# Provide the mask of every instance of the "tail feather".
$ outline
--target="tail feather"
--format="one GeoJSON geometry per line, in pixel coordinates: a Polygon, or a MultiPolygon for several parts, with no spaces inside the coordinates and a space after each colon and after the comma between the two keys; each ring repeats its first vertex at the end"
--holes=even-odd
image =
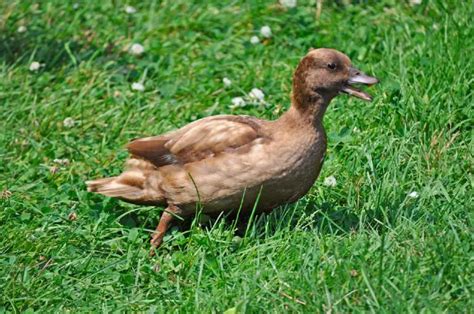
{"type": "Polygon", "coordinates": [[[109,183],[110,183],[118,177],[110,177],[108,178],[104,178],[86,181],[87,189],[90,192],[98,192],[99,189],[103,186],[109,183]]]}
{"type": "Polygon", "coordinates": [[[155,205],[164,206],[166,201],[160,189],[156,187],[156,182],[153,186],[148,182],[150,177],[156,181],[159,177],[159,173],[152,172],[148,169],[143,170],[143,167],[139,167],[136,165],[132,165],[120,175],[116,177],[103,178],[89,181],[86,181],[87,189],[90,192],[98,193],[107,196],[117,198],[130,203],[142,205],[155,205]]]}
{"type": "Polygon", "coordinates": [[[139,186],[127,184],[127,181],[120,177],[112,177],[108,178],[105,178],[88,181],[86,181],[87,189],[88,191],[105,195],[105,196],[121,198],[121,199],[133,201],[143,199],[145,195],[144,190],[139,186]]]}

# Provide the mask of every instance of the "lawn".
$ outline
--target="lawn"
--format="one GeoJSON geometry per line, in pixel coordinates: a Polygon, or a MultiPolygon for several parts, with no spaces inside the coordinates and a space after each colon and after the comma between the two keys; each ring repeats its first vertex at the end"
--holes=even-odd
{"type": "Polygon", "coordinates": [[[276,1],[122,1],[4,0],[0,4],[0,312],[106,312],[119,311],[232,313],[279,312],[429,312],[471,312],[474,307],[473,200],[473,98],[474,6],[472,1],[423,0],[421,4],[397,1],[326,1],[317,20],[315,1],[299,0],[296,8],[285,9],[276,1]],[[332,101],[324,120],[328,138],[328,151],[322,173],[310,192],[302,200],[255,219],[235,233],[233,221],[194,221],[189,229],[173,227],[155,258],[148,257],[150,235],[163,208],[135,206],[86,192],[84,180],[118,174],[127,156],[124,146],[132,138],[163,133],[205,116],[224,113],[253,115],[273,120],[288,108],[292,73],[300,58],[312,47],[332,47],[347,53],[358,68],[381,79],[381,83],[369,91],[376,97],[370,104],[343,95],[332,101]],[[250,102],[245,106],[232,106],[232,98],[246,96],[255,87],[265,93],[265,104],[250,102]],[[266,40],[259,32],[264,25],[271,27],[272,37],[266,40]],[[144,52],[135,56],[130,48],[134,42],[143,45],[144,52]],[[259,36],[260,42],[252,45],[251,36],[259,36]],[[230,87],[223,84],[223,77],[232,80],[230,87]],[[323,184],[331,176],[337,184],[323,184]]]}

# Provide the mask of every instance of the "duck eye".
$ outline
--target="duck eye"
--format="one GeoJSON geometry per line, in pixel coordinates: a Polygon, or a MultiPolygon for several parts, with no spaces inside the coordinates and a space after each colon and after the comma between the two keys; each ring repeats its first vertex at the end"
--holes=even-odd
{"type": "Polygon", "coordinates": [[[336,68],[336,64],[334,63],[330,63],[327,65],[329,69],[330,68],[332,70],[334,70],[336,68]]]}

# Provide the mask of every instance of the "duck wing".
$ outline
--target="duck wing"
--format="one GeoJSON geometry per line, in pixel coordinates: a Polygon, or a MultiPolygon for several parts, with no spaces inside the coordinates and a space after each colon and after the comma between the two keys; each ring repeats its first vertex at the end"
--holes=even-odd
{"type": "Polygon", "coordinates": [[[262,125],[263,121],[249,116],[241,116],[224,115],[208,117],[191,123],[178,130],[158,136],[143,138],[134,140],[127,145],[127,149],[133,158],[143,159],[150,162],[156,167],[160,167],[173,164],[183,164],[197,161],[214,156],[225,151],[230,151],[249,144],[255,140],[264,137],[262,125]]]}

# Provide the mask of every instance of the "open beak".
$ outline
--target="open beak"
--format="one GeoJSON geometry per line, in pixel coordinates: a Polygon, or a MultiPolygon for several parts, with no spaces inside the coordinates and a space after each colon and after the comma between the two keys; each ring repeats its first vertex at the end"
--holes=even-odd
{"type": "Polygon", "coordinates": [[[341,91],[355,97],[368,101],[372,101],[372,96],[365,92],[353,86],[359,84],[370,86],[374,85],[374,84],[378,83],[378,79],[373,77],[369,76],[355,68],[351,67],[349,73],[350,77],[346,84],[342,87],[341,91]]]}

